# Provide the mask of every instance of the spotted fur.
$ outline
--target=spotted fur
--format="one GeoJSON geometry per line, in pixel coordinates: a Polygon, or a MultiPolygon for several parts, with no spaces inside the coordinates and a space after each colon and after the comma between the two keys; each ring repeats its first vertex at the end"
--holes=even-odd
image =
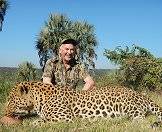
{"type": "Polygon", "coordinates": [[[47,121],[71,121],[76,117],[93,119],[91,118],[103,117],[105,118],[123,116],[127,116],[133,119],[139,118],[143,119],[149,111],[150,112],[158,117],[158,121],[154,124],[160,123],[162,118],[162,109],[151,100],[143,95],[136,92],[130,89],[123,87],[115,87],[109,86],[102,88],[98,90],[88,91],[76,91],[67,87],[55,87],[51,85],[47,84],[43,84],[42,82],[21,82],[14,87],[11,91],[9,95],[8,102],[6,108],[6,115],[9,116],[20,115],[24,115],[32,112],[36,112],[40,116],[42,120],[47,121]]]}

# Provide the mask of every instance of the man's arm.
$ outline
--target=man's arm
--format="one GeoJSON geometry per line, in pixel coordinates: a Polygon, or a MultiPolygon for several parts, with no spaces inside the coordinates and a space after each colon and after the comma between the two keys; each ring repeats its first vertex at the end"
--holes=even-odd
{"type": "Polygon", "coordinates": [[[47,77],[43,77],[43,83],[50,84],[52,84],[51,80],[53,80],[51,78],[47,77]]]}
{"type": "Polygon", "coordinates": [[[84,79],[85,83],[85,84],[82,90],[92,90],[94,88],[95,84],[95,83],[92,78],[91,76],[88,76],[84,79]]]}
{"type": "Polygon", "coordinates": [[[43,83],[52,84],[52,80],[53,74],[52,75],[53,71],[53,60],[51,59],[49,59],[46,63],[42,77],[43,83]]]}

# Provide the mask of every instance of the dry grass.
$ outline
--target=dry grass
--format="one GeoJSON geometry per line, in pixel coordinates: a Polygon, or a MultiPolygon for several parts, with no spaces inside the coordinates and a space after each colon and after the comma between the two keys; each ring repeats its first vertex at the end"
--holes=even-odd
{"type": "Polygon", "coordinates": [[[103,120],[105,119],[100,119],[94,122],[90,122],[86,120],[75,120],[75,122],[73,123],[56,123],[50,124],[48,123],[40,127],[41,126],[35,127],[31,126],[31,124],[30,124],[33,120],[34,119],[30,119],[23,121],[24,122],[20,125],[14,126],[0,126],[0,131],[5,132],[11,132],[9,131],[16,132],[45,132],[43,131],[52,132],[143,132],[162,131],[162,128],[160,128],[154,129],[150,128],[150,124],[153,122],[154,118],[154,117],[151,116],[142,121],[132,121],[125,119],[111,119],[103,120]]]}

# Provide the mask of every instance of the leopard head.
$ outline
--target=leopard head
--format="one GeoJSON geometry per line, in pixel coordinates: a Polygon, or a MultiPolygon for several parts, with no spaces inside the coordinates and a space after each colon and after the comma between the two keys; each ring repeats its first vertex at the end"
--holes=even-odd
{"type": "Polygon", "coordinates": [[[17,85],[11,90],[11,91],[9,95],[8,100],[6,104],[5,111],[5,115],[10,116],[23,116],[29,114],[30,112],[33,108],[32,95],[31,97],[30,85],[21,84],[21,83],[17,85]]]}

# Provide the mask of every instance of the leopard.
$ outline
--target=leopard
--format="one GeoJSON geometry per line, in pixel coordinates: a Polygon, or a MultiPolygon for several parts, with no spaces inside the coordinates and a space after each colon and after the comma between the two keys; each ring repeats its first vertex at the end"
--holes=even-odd
{"type": "Polygon", "coordinates": [[[44,122],[56,122],[63,121],[68,122],[72,121],[76,118],[88,119],[107,118],[112,118],[126,116],[132,120],[137,119],[143,119],[150,113],[156,116],[157,120],[151,126],[158,126],[161,124],[162,116],[162,108],[149,98],[149,97],[129,88],[122,86],[106,86],[101,88],[97,88],[89,91],[75,90],[65,86],[55,86],[50,84],[46,84],[42,82],[30,81],[32,82],[21,82],[15,85],[11,90],[9,94],[5,108],[5,116],[23,116],[32,113],[36,113],[40,119],[44,122]]]}

